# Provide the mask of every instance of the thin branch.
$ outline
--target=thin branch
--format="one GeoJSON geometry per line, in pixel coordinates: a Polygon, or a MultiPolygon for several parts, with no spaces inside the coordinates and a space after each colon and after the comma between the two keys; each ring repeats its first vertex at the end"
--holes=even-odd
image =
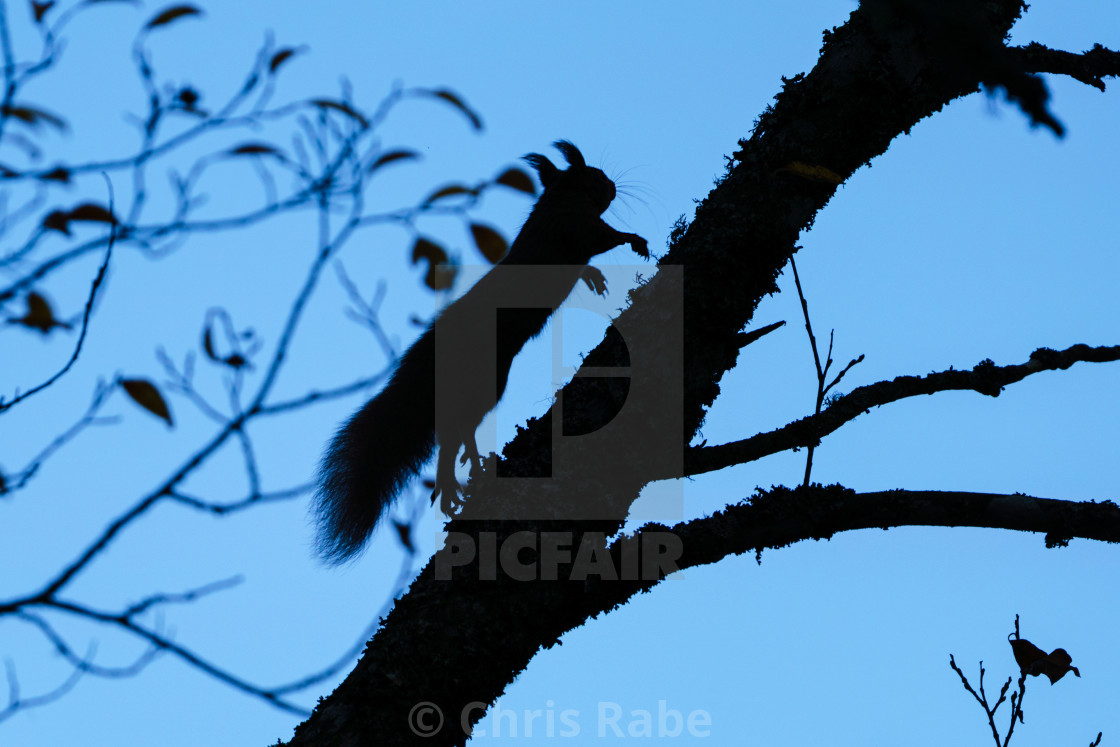
{"type": "Polygon", "coordinates": [[[339,281],[356,309],[347,309],[347,313],[350,318],[366,327],[372,332],[391,364],[395,364],[398,352],[385,333],[379,319],[379,311],[386,295],[386,287],[384,280],[380,282],[370,302],[365,301],[356,285],[348,275],[342,262],[337,260],[334,264],[339,281]]]}
{"type": "MultiPolygon", "coordinates": [[[[812,329],[807,303],[800,281],[794,257],[790,256],[790,263],[795,281],[796,288],[802,309],[806,329],[814,359],[817,382],[817,389],[815,401],[814,416],[820,414],[824,396],[825,378],[832,363],[833,333],[830,333],[829,348],[826,364],[822,367],[815,336],[812,329]]],[[[816,443],[808,445],[802,485],[809,485],[810,481],[813,459],[816,443]]]]}
{"type": "MultiPolygon", "coordinates": [[[[83,315],[80,334],[70,358],[62,368],[46,381],[21,394],[16,395],[12,400],[6,403],[0,400],[0,414],[10,409],[19,402],[24,401],[51,386],[70,370],[77,360],[82,349],[88,330],[89,322],[97,292],[103,282],[112,254],[114,244],[115,224],[111,224],[108,242],[104,259],[92,283],[83,315]]],[[[112,198],[109,205],[112,206],[112,198]]]]}
{"type": "Polygon", "coordinates": [[[740,349],[741,349],[785,325],[785,321],[782,320],[748,332],[742,332],[736,333],[735,339],[740,349]]]}
{"type": "MultiPolygon", "coordinates": [[[[905,376],[860,387],[837,399],[818,415],[806,417],[778,429],[736,442],[714,446],[692,447],[686,452],[685,475],[696,475],[756,460],[775,453],[819,443],[821,439],[872,408],[910,397],[954,390],[972,391],[995,397],[1007,386],[1038,372],[1070,368],[1076,362],[1111,362],[1120,360],[1120,345],[1095,347],[1079,344],[1062,351],[1040,348],[1032,352],[1027,362],[1017,365],[997,366],[987,359],[968,371],[949,370],[921,376],[905,376]]],[[[666,474],[656,475],[655,480],[680,476],[666,474]]]]}
{"type": "Polygon", "coordinates": [[[165,593],[152,595],[129,607],[122,613],[128,618],[145,612],[155,606],[167,604],[180,604],[192,602],[202,597],[240,585],[243,581],[243,576],[237,575],[232,577],[207,584],[187,591],[174,594],[165,593]]]}
{"type": "MultiPolygon", "coordinates": [[[[416,575],[414,566],[415,554],[410,550],[402,556],[401,564],[392,591],[387,597],[378,611],[372,618],[369,624],[356,639],[354,644],[333,662],[321,670],[274,690],[277,694],[300,691],[330,678],[347,667],[353,666],[355,660],[368,644],[369,640],[380,626],[383,618],[387,615],[397,599],[407,588],[416,575]]],[[[413,525],[419,517],[419,511],[414,511],[412,518],[413,525]]],[[[418,506],[421,511],[425,504],[419,502],[418,506]]]]}
{"type": "MultiPolygon", "coordinates": [[[[864,357],[862,353],[858,358],[852,360],[831,382],[826,384],[828,373],[833,363],[832,355],[834,342],[834,330],[830,331],[828,350],[825,363],[822,367],[815,337],[813,333],[806,299],[800,281],[794,257],[790,256],[790,261],[812,351],[816,368],[817,382],[817,388],[813,416],[819,416],[828,391],[834,387],[852,367],[863,361],[864,357]]],[[[802,485],[809,485],[816,443],[808,444],[803,481],[802,485]]]]}
{"type": "Polygon", "coordinates": [[[267,405],[263,405],[256,410],[256,414],[261,416],[270,415],[277,415],[303,408],[317,401],[327,401],[347,397],[375,386],[387,378],[393,372],[393,367],[389,366],[377,374],[358,380],[346,385],[326,390],[315,390],[296,398],[267,405]]]}
{"type": "Polygon", "coordinates": [[[284,501],[310,494],[316,487],[316,483],[306,483],[295,487],[274,491],[252,493],[247,497],[231,503],[217,503],[208,501],[189,495],[177,490],[170,493],[167,497],[172,500],[195,509],[208,512],[220,516],[234,513],[262,503],[284,501]]]}
{"type": "Polygon", "coordinates": [[[192,651],[121,614],[108,613],[56,599],[48,602],[42,602],[43,606],[72,614],[79,617],[114,626],[124,630],[146,641],[159,650],[171,654],[201,671],[241,691],[264,700],[276,707],[302,717],[309,715],[307,710],[287,701],[272,689],[263,688],[252,684],[213,664],[192,651]]]}
{"type": "Polygon", "coordinates": [[[19,478],[11,485],[7,485],[7,491],[12,492],[24,487],[50,457],[64,445],[75,438],[82,430],[91,425],[113,423],[117,422],[119,418],[99,418],[97,414],[109,395],[117,387],[107,384],[103,380],[98,382],[91,403],[80,419],[73,425],[54,439],[34,457],[30,461],[26,467],[18,472],[19,478]]]}
{"type": "Polygon", "coordinates": [[[73,667],[80,672],[104,678],[122,679],[134,676],[145,668],[159,652],[158,647],[150,646],[131,664],[118,667],[111,667],[95,664],[93,660],[97,647],[92,645],[85,656],[78,655],[49,623],[38,615],[22,610],[14,614],[15,618],[28,623],[37,628],[52,645],[57,653],[73,667]]]}
{"type": "Polygon", "coordinates": [[[41,695],[29,697],[21,697],[19,684],[14,665],[10,660],[5,660],[5,665],[9,691],[9,701],[7,706],[0,710],[0,723],[22,710],[47,705],[61,698],[71,691],[84,674],[83,670],[75,668],[63,683],[55,688],[41,695]]]}
{"type": "MultiPolygon", "coordinates": [[[[984,710],[996,747],[1001,745],[999,732],[995,722],[995,713],[1006,698],[1006,694],[1012,680],[1008,678],[1001,690],[999,697],[994,705],[989,706],[983,684],[985,672],[982,660],[979,665],[979,686],[980,690],[979,694],[974,690],[962,670],[958,667],[952,654],[950,654],[950,666],[958,675],[964,687],[976,700],[984,710]]],[[[1010,732],[1007,737],[1010,738],[1010,732]]]]}

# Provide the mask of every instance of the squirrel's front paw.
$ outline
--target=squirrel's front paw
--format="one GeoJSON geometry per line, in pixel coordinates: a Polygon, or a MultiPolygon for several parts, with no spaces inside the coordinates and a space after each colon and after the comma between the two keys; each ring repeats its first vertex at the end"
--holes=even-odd
{"type": "Polygon", "coordinates": [[[590,265],[586,265],[581,272],[581,278],[593,292],[601,296],[606,294],[607,290],[607,284],[606,279],[600,269],[590,265]]]}
{"type": "Polygon", "coordinates": [[[649,259],[648,242],[643,238],[636,235],[630,235],[629,243],[631,247],[637,254],[646,259],[649,259]]]}

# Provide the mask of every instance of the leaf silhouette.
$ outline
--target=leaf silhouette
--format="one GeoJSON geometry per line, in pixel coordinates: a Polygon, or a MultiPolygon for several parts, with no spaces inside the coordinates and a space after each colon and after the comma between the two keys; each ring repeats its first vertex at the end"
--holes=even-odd
{"type": "Polygon", "coordinates": [[[518,168],[509,168],[496,179],[495,183],[517,190],[530,195],[535,196],[536,192],[535,186],[530,176],[524,171],[518,168]]]}
{"type": "Polygon", "coordinates": [[[67,218],[71,221],[101,222],[105,223],[114,224],[118,222],[116,217],[106,208],[100,205],[93,203],[83,203],[70,210],[67,218]]]}
{"type": "Polygon", "coordinates": [[[68,236],[70,235],[69,222],[69,211],[54,210],[46,215],[42,222],[43,229],[58,231],[68,236]]]}
{"type": "MultiPolygon", "coordinates": [[[[411,536],[411,525],[394,520],[393,523],[398,535],[399,540],[406,550],[410,553],[415,553],[415,548],[411,536]]],[[[3,484],[0,481],[0,491],[2,491],[3,484]]]]}
{"type": "Polygon", "coordinates": [[[282,158],[282,152],[275,147],[264,143],[248,143],[231,149],[226,152],[230,155],[275,155],[282,158]]]}
{"type": "Polygon", "coordinates": [[[38,179],[45,181],[56,181],[62,183],[70,183],[70,171],[62,166],[58,166],[50,171],[39,176],[38,179]]]}
{"type": "Polygon", "coordinates": [[[429,288],[435,291],[445,290],[451,287],[455,274],[454,268],[450,267],[449,258],[445,250],[439,245],[422,237],[418,237],[412,249],[411,261],[414,265],[421,261],[426,261],[428,266],[424,281],[429,288]]]}
{"type": "Polygon", "coordinates": [[[1013,650],[1013,654],[1022,674],[1036,676],[1044,674],[1050,679],[1051,684],[1055,683],[1067,673],[1071,671],[1080,678],[1079,669],[1071,666],[1072,658],[1064,649],[1059,648],[1047,654],[1026,639],[1015,639],[1009,641],[1013,650]]]}
{"type": "Polygon", "coordinates": [[[493,264],[497,264],[506,254],[508,250],[508,245],[502,235],[490,227],[477,223],[470,223],[470,230],[477,247],[484,257],[493,264]]]}
{"type": "Polygon", "coordinates": [[[215,352],[213,347],[211,330],[209,326],[207,326],[204,331],[203,340],[203,349],[208,358],[215,361],[221,361],[220,357],[215,352]]]}
{"type": "Polygon", "coordinates": [[[119,382],[129,396],[134,402],[166,422],[169,427],[173,426],[173,421],[165,400],[156,386],[146,379],[120,379],[119,382]]]}
{"type": "Polygon", "coordinates": [[[330,99],[313,99],[310,103],[322,109],[332,109],[340,112],[354,119],[364,128],[369,126],[368,120],[361,114],[345,103],[330,99]]]}
{"type": "Polygon", "coordinates": [[[420,158],[420,154],[414,151],[408,150],[395,150],[383,154],[372,163],[369,168],[368,173],[371,173],[385,165],[396,161],[408,159],[416,159],[420,158]]]}
{"type": "Polygon", "coordinates": [[[93,203],[82,203],[68,211],[60,210],[55,210],[46,215],[42,222],[42,227],[46,230],[54,230],[70,236],[70,221],[97,222],[115,224],[119,223],[117,219],[106,207],[93,203]]]}
{"type": "Polygon", "coordinates": [[[157,27],[166,25],[180,18],[193,15],[201,15],[202,11],[198,8],[191,5],[184,4],[167,8],[155,16],[145,25],[144,29],[152,29],[157,27]]]}
{"type": "Polygon", "coordinates": [[[46,14],[56,3],[52,0],[48,2],[36,2],[32,0],[31,4],[34,20],[37,23],[41,23],[46,14]]]}
{"type": "Polygon", "coordinates": [[[432,95],[441,99],[449,103],[463,113],[468,119],[474,129],[479,131],[483,129],[483,124],[480,116],[463,101],[462,98],[452,91],[447,89],[441,89],[432,91],[432,95]]]}
{"type": "Polygon", "coordinates": [[[28,328],[37,330],[44,335],[49,334],[52,329],[59,327],[70,329],[71,325],[57,320],[47,299],[39,293],[32,291],[27,295],[27,310],[23,317],[9,319],[9,323],[19,324],[28,328]]]}
{"type": "Polygon", "coordinates": [[[271,57],[269,64],[269,72],[274,73],[283,64],[295,55],[303,51],[303,48],[293,48],[287,47],[279,50],[271,57]]]}
{"type": "Polygon", "coordinates": [[[207,326],[204,331],[203,340],[203,350],[207,357],[216,362],[230,367],[236,369],[246,366],[248,362],[244,356],[238,353],[233,353],[228,356],[222,357],[215,350],[210,326],[207,326]]]}
{"type": "Polygon", "coordinates": [[[61,131],[65,131],[67,126],[64,120],[57,116],[39,108],[28,106],[2,106],[0,110],[0,114],[13,117],[33,127],[45,122],[55,127],[61,131]]]}
{"type": "Polygon", "coordinates": [[[423,204],[429,204],[437,200],[451,196],[467,194],[476,194],[475,190],[466,187],[460,184],[452,184],[438,190],[425,199],[423,204]]]}

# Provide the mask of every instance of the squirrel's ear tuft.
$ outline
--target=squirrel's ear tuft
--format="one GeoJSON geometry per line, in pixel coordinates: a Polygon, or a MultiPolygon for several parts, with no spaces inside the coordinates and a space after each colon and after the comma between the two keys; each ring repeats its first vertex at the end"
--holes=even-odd
{"type": "Polygon", "coordinates": [[[582,168],[586,167],[586,163],[582,154],[574,144],[566,140],[560,140],[553,144],[564,156],[570,166],[582,168]]]}
{"type": "Polygon", "coordinates": [[[537,172],[543,186],[547,189],[560,172],[558,168],[546,157],[540,154],[532,153],[523,157],[537,172]]]}

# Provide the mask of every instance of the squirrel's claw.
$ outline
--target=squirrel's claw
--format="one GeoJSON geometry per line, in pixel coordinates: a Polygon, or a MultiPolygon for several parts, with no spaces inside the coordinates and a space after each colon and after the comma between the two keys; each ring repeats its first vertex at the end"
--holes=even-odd
{"type": "Polygon", "coordinates": [[[460,486],[454,481],[454,486],[449,488],[447,485],[437,484],[431,495],[431,501],[434,506],[437,497],[440,498],[440,508],[441,512],[448,516],[453,516],[457,515],[465,504],[463,500],[459,495],[460,486]]]}
{"type": "Polygon", "coordinates": [[[606,294],[607,290],[607,284],[606,279],[601,270],[591,265],[586,265],[581,272],[581,278],[593,292],[601,296],[606,294]]]}
{"type": "Polygon", "coordinates": [[[629,242],[632,249],[640,256],[645,259],[649,259],[650,256],[647,241],[643,238],[637,235],[632,234],[629,238],[629,242]]]}
{"type": "Polygon", "coordinates": [[[460,487],[457,481],[453,481],[453,486],[438,482],[431,495],[431,503],[434,505],[437,499],[440,499],[440,508],[441,512],[448,516],[452,516],[456,515],[464,504],[463,500],[459,496],[460,487]]]}

